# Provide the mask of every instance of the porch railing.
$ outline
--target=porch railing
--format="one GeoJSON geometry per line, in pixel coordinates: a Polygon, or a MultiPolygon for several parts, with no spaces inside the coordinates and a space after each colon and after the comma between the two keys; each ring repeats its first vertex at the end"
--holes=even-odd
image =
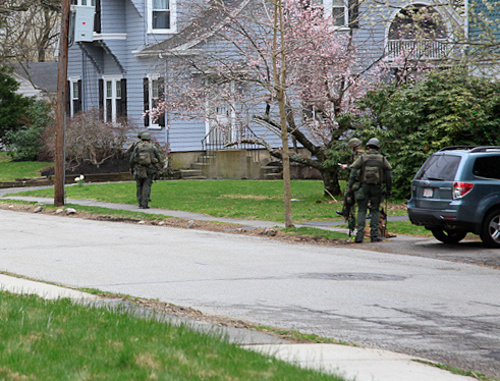
{"type": "Polygon", "coordinates": [[[214,125],[201,141],[202,150],[206,152],[206,157],[214,156],[216,151],[234,149],[243,149],[248,151],[254,161],[258,162],[260,159],[260,151],[263,147],[261,145],[248,142],[258,140],[258,137],[248,125],[242,125],[234,128],[224,129],[217,125],[214,125]]]}
{"type": "Polygon", "coordinates": [[[445,57],[449,50],[449,45],[447,39],[438,39],[436,40],[389,40],[387,48],[387,59],[393,60],[401,56],[408,56],[411,58],[440,59],[445,57]]]}

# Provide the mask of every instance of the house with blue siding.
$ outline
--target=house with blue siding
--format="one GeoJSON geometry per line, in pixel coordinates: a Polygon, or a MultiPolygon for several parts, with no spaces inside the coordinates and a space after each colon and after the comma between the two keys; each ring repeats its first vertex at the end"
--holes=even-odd
{"type": "MultiPolygon", "coordinates": [[[[213,127],[208,118],[188,119],[177,118],[167,114],[153,121],[147,114],[164,95],[165,80],[176,80],[168,77],[168,69],[171,59],[221,48],[221,41],[216,39],[216,31],[232,18],[256,4],[250,0],[224,0],[225,12],[206,10],[206,0],[71,0],[74,13],[74,33],[69,51],[68,68],[68,113],[71,117],[80,111],[98,110],[103,121],[118,122],[125,117],[135,130],[130,133],[131,139],[135,137],[137,131],[146,129],[161,143],[169,142],[172,153],[194,152],[200,155],[206,148],[204,144],[213,127]],[[204,7],[205,13],[194,11],[204,7]]],[[[415,55],[432,60],[438,60],[451,54],[453,45],[463,33],[464,23],[460,5],[452,6],[450,2],[438,0],[390,0],[386,3],[369,0],[303,0],[312,6],[320,4],[339,30],[352,35],[367,62],[382,58],[391,64],[403,51],[413,50],[415,55]],[[422,27],[433,31],[433,38],[428,40],[424,48],[414,40],[408,24],[419,21],[414,16],[424,9],[434,14],[432,25],[427,24],[422,27]]],[[[266,133],[264,127],[254,123],[251,131],[257,135],[266,133]]],[[[231,118],[230,111],[222,109],[221,114],[231,118]]],[[[279,144],[279,139],[274,139],[273,144],[279,144]]],[[[237,141],[239,136],[232,135],[237,141]]]]}
{"type": "Polygon", "coordinates": [[[500,78],[500,4],[498,0],[467,0],[465,5],[467,10],[466,31],[468,46],[467,52],[470,57],[475,59],[476,67],[474,70],[479,74],[500,78]]]}

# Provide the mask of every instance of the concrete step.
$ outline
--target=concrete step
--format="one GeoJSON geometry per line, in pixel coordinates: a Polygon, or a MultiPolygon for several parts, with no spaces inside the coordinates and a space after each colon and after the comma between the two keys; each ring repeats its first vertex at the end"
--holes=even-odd
{"type": "Polygon", "coordinates": [[[200,156],[198,160],[200,162],[209,163],[215,160],[216,158],[216,156],[212,155],[202,155],[204,156],[200,156]]]}
{"type": "Polygon", "coordinates": [[[264,180],[279,180],[283,178],[282,174],[280,173],[265,173],[263,177],[264,177],[264,180]]]}
{"type": "Polygon", "coordinates": [[[282,171],[282,167],[280,166],[261,166],[261,171],[265,173],[281,173],[282,171]]]}
{"type": "Polygon", "coordinates": [[[207,180],[207,177],[202,175],[200,176],[195,176],[181,177],[181,179],[190,180],[207,180]]]}
{"type": "Polygon", "coordinates": [[[203,171],[203,169],[208,167],[211,165],[208,163],[196,162],[191,164],[191,169],[203,171]]]}
{"type": "Polygon", "coordinates": [[[199,169],[182,169],[180,170],[181,176],[181,178],[191,178],[195,177],[200,178],[198,177],[203,177],[203,174],[201,170],[199,169]]]}

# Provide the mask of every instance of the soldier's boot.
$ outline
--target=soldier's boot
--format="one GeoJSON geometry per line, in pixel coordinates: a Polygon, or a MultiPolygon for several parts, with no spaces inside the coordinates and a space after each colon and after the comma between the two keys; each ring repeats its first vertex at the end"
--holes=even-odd
{"type": "Polygon", "coordinates": [[[364,234],[364,229],[360,230],[358,230],[356,235],[355,240],[354,242],[357,243],[361,243],[363,242],[364,234]]]}

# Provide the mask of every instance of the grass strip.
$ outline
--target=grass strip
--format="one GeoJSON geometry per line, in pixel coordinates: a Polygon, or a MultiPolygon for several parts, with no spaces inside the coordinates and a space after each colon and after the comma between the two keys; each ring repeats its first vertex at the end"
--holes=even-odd
{"type": "Polygon", "coordinates": [[[463,370],[453,367],[441,364],[419,359],[414,359],[413,361],[441,369],[446,370],[454,374],[470,377],[483,381],[500,381],[500,380],[496,379],[475,371],[467,371],[463,370]]]}
{"type": "Polygon", "coordinates": [[[273,334],[283,339],[287,340],[291,340],[295,342],[302,343],[310,343],[333,344],[344,345],[354,347],[357,345],[353,344],[331,338],[322,337],[314,334],[305,334],[295,330],[290,330],[282,329],[266,326],[256,326],[249,328],[255,330],[262,332],[268,332],[273,334]]]}
{"type": "Polygon", "coordinates": [[[129,312],[75,305],[68,299],[48,301],[35,296],[20,296],[0,291],[0,334],[2,338],[0,342],[0,379],[61,380],[78,380],[82,379],[103,380],[138,380],[155,379],[178,380],[251,380],[343,380],[337,377],[299,368],[271,357],[245,350],[214,334],[210,335],[198,333],[184,326],[176,326],[163,322],[135,317],[129,312]]]}
{"type": "MultiPolygon", "coordinates": [[[[205,181],[191,180],[170,180],[153,183],[150,206],[156,208],[187,211],[207,214],[215,217],[284,222],[283,182],[278,180],[209,180],[205,181]]],[[[335,212],[342,209],[342,199],[335,203],[330,197],[324,197],[323,181],[309,180],[293,180],[291,184],[293,201],[291,206],[295,223],[331,220],[343,220],[335,212]]],[[[81,186],[65,187],[67,198],[83,199],[136,205],[136,194],[135,183],[131,182],[124,183],[88,184],[81,186]]],[[[39,190],[19,193],[19,195],[46,197],[53,197],[53,189],[41,189],[39,190]]],[[[406,215],[406,210],[396,203],[393,207],[389,208],[389,215],[406,215]]]]}
{"type": "Polygon", "coordinates": [[[31,162],[27,161],[19,162],[9,162],[10,158],[7,159],[5,155],[1,155],[0,158],[0,182],[5,182],[14,181],[18,178],[31,178],[40,177],[40,171],[53,165],[53,163],[47,162],[31,162]]]}

